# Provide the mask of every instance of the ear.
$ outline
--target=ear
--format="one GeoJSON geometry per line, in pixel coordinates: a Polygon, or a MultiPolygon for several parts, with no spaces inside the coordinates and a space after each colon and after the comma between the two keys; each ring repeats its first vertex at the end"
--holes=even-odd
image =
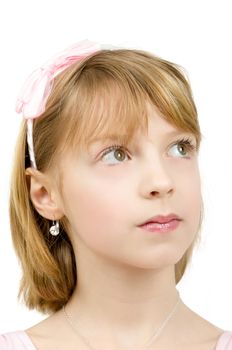
{"type": "Polygon", "coordinates": [[[54,181],[52,182],[49,176],[33,168],[27,168],[25,172],[26,176],[29,178],[28,180],[30,195],[31,200],[35,208],[40,215],[50,220],[58,220],[64,215],[59,198],[59,196],[54,185],[54,181]]]}

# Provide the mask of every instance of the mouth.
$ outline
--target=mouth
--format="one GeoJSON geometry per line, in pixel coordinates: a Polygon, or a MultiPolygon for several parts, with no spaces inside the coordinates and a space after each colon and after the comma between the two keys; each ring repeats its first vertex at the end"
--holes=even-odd
{"type": "Polygon", "coordinates": [[[146,231],[156,233],[163,233],[170,232],[176,230],[182,220],[179,216],[173,213],[166,215],[157,215],[150,218],[142,223],[143,224],[138,225],[139,228],[146,231]]]}
{"type": "Polygon", "coordinates": [[[176,230],[179,225],[181,221],[180,219],[174,219],[162,223],[158,222],[147,222],[143,224],[138,226],[141,229],[149,232],[156,233],[167,233],[176,230]]]}
{"type": "Polygon", "coordinates": [[[158,215],[154,217],[152,217],[147,220],[138,226],[141,227],[141,226],[155,224],[159,226],[156,227],[162,227],[160,226],[159,225],[163,225],[173,222],[171,221],[178,222],[183,220],[176,214],[172,213],[165,216],[163,215],[158,215]]]}

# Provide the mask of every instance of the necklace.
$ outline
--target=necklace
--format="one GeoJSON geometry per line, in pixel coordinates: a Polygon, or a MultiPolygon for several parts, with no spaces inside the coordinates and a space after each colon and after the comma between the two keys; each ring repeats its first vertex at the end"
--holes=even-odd
{"type": "MultiPolygon", "coordinates": [[[[171,318],[174,314],[181,299],[180,298],[179,291],[178,293],[178,299],[174,307],[168,315],[164,321],[158,329],[156,330],[145,344],[143,350],[144,350],[148,349],[159,335],[166,325],[171,318]]],[[[96,350],[82,334],[81,335],[78,329],[77,330],[76,324],[74,324],[71,317],[67,312],[64,305],[63,305],[62,309],[64,313],[66,319],[69,324],[79,336],[87,346],[88,348],[92,350],[96,350]]]]}

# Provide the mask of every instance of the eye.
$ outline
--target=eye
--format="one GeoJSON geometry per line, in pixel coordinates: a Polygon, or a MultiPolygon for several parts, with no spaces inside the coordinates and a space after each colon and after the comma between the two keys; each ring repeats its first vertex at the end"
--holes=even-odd
{"type": "Polygon", "coordinates": [[[178,152],[180,152],[183,157],[189,156],[188,155],[188,153],[194,153],[192,152],[196,151],[196,146],[192,143],[191,139],[187,138],[183,138],[181,139],[176,141],[172,146],[177,146],[178,152]],[[186,153],[187,150],[187,155],[186,153]]]}
{"type": "Polygon", "coordinates": [[[122,145],[112,145],[104,151],[101,157],[101,159],[108,162],[110,161],[110,164],[117,164],[124,161],[127,156],[127,153],[125,149],[122,145]],[[117,161],[115,162],[111,162],[115,160],[117,161]]]}

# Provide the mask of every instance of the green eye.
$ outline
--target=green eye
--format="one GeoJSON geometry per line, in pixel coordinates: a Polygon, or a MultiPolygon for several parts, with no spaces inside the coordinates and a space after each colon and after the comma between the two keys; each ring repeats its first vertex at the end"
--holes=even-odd
{"type": "MultiPolygon", "coordinates": [[[[180,144],[178,149],[182,151],[179,152],[183,152],[184,149],[185,151],[185,146],[181,145],[180,147],[180,144]]],[[[184,153],[185,153],[185,152],[184,151],[184,153]]]]}
{"type": "Polygon", "coordinates": [[[190,139],[186,138],[188,139],[183,139],[179,140],[172,145],[174,146],[178,146],[178,151],[184,156],[186,156],[189,151],[190,153],[196,150],[196,148],[195,146],[190,139]]]}
{"type": "Polygon", "coordinates": [[[117,150],[117,148],[114,153],[115,157],[116,159],[117,157],[117,160],[121,161],[125,159],[125,152],[120,149],[117,150]]]}
{"type": "Polygon", "coordinates": [[[113,158],[117,160],[115,161],[122,162],[123,162],[127,156],[126,152],[123,147],[123,146],[118,145],[114,145],[105,150],[101,158],[101,159],[105,158],[105,160],[113,159],[113,158]],[[113,157],[110,156],[111,152],[113,155],[113,157]],[[115,152],[112,152],[113,151],[115,152]]]}

